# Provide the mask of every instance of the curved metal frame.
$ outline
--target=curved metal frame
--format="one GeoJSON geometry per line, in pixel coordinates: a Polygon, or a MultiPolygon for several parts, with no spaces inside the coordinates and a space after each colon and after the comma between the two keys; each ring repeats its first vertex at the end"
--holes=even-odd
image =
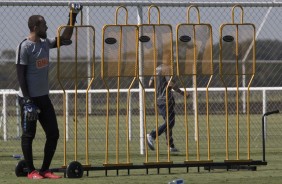
{"type": "Polygon", "coordinates": [[[160,24],[160,11],[158,7],[154,5],[151,5],[148,9],[148,24],[151,24],[151,10],[152,8],[156,8],[158,13],[158,24],[160,24]]]}
{"type": "Polygon", "coordinates": [[[200,24],[200,12],[198,7],[193,5],[192,5],[188,7],[187,10],[187,23],[190,23],[190,10],[193,8],[195,8],[197,12],[198,24],[200,24]]]}

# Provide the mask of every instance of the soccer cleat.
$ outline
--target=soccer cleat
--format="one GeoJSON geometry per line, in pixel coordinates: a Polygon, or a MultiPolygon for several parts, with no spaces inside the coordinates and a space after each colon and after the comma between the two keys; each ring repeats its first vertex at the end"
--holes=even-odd
{"type": "Polygon", "coordinates": [[[175,147],[170,147],[170,152],[175,153],[180,151],[175,147]]]}
{"type": "Polygon", "coordinates": [[[58,179],[63,177],[59,176],[48,170],[46,171],[45,171],[39,174],[42,176],[42,177],[52,179],[58,179]]]}
{"type": "Polygon", "coordinates": [[[40,175],[38,171],[35,170],[33,171],[29,173],[28,173],[27,177],[30,179],[44,179],[44,177],[40,175]]]}
{"type": "Polygon", "coordinates": [[[148,145],[151,150],[155,150],[154,145],[154,141],[153,137],[149,134],[147,134],[147,141],[148,145]]]}

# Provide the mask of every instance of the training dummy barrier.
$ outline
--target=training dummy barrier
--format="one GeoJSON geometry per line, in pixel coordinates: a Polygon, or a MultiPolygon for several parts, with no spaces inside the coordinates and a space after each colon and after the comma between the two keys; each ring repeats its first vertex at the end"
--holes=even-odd
{"type": "Polygon", "coordinates": [[[185,83],[188,83],[188,81],[184,82],[186,76],[192,77],[193,97],[194,106],[195,130],[196,152],[196,159],[194,160],[189,159],[189,150],[191,153],[191,149],[189,149],[188,117],[187,108],[187,100],[184,94],[184,112],[185,114],[184,123],[186,138],[186,156],[185,163],[212,162],[210,155],[210,133],[209,110],[209,93],[208,89],[213,75],[213,49],[212,28],[210,24],[200,23],[200,13],[198,8],[194,6],[190,6],[187,10],[187,23],[178,24],[176,30],[176,51],[177,75],[179,78],[184,89],[186,89],[185,83]],[[206,88],[206,119],[207,155],[207,160],[201,160],[200,155],[200,138],[199,134],[198,101],[198,88],[197,77],[203,75],[208,77],[206,88]],[[197,12],[198,23],[190,23],[190,12],[193,7],[197,12]]]}
{"type": "Polygon", "coordinates": [[[67,143],[70,144],[68,140],[69,133],[68,132],[68,123],[67,119],[69,116],[66,111],[67,106],[66,102],[67,94],[66,89],[74,88],[74,101],[73,105],[74,113],[73,121],[74,125],[74,161],[68,165],[67,171],[68,177],[76,177],[80,175],[80,172],[75,171],[76,168],[82,169],[78,161],[78,152],[82,150],[78,149],[79,142],[78,144],[78,122],[85,122],[85,162],[84,167],[90,167],[89,158],[89,147],[88,149],[89,142],[88,131],[89,117],[88,119],[89,111],[89,106],[88,104],[90,95],[89,91],[94,81],[95,76],[94,74],[95,52],[95,28],[90,25],[83,25],[83,12],[81,11],[81,25],[72,25],[73,20],[72,19],[73,10],[71,10],[70,15],[70,25],[63,25],[58,28],[57,33],[57,38],[59,38],[63,30],[73,26],[74,30],[74,43],[68,48],[60,47],[61,43],[61,39],[57,39],[57,47],[58,45],[57,54],[57,77],[60,85],[63,91],[64,109],[64,161],[63,168],[67,168],[67,154],[70,154],[70,152],[67,148],[67,143]],[[73,59],[68,65],[63,65],[61,62],[62,55],[67,53],[70,54],[74,54],[73,59]],[[78,90],[82,90],[81,89],[85,90],[85,102],[80,102],[78,99],[78,90]],[[85,115],[84,120],[79,113],[80,105],[85,103],[85,115]],[[81,55],[86,55],[86,59],[82,60],[80,59],[81,55]]]}
{"type": "MultiPolygon", "coordinates": [[[[95,28],[90,25],[83,25],[83,14],[81,14],[81,25],[66,25],[58,27],[57,36],[59,38],[63,30],[69,27],[74,27],[74,41],[70,47],[58,47],[63,44],[58,38],[57,77],[63,91],[64,99],[64,162],[62,168],[55,168],[50,170],[64,172],[66,177],[73,178],[82,177],[84,171],[99,170],[104,170],[106,175],[108,170],[116,170],[118,175],[118,170],[128,170],[128,175],[131,169],[146,169],[148,175],[148,169],[154,169],[167,168],[170,174],[170,169],[182,167],[187,168],[187,173],[189,167],[203,168],[210,170],[215,168],[255,170],[257,165],[266,165],[265,156],[265,141],[263,145],[263,160],[252,160],[250,154],[250,87],[255,74],[255,25],[243,22],[243,8],[239,5],[232,7],[232,23],[221,24],[219,44],[220,48],[219,61],[220,69],[219,73],[221,81],[225,88],[224,102],[225,132],[225,161],[217,162],[212,157],[211,149],[214,143],[211,139],[211,129],[215,122],[210,120],[209,97],[209,88],[214,75],[213,66],[213,40],[212,25],[200,22],[200,12],[197,6],[190,6],[187,10],[187,23],[181,23],[176,26],[175,43],[175,52],[174,49],[172,25],[160,23],[160,9],[153,5],[148,8],[148,23],[137,25],[128,24],[128,9],[122,5],[116,9],[115,24],[104,25],[102,32],[101,78],[107,91],[106,96],[105,139],[104,163],[89,164],[89,138],[88,134],[90,98],[90,90],[95,80],[94,70],[95,64],[95,28]],[[157,105],[156,68],[161,65],[166,66],[160,75],[169,78],[166,87],[167,92],[173,78],[176,77],[184,89],[183,105],[184,113],[183,123],[178,124],[185,133],[184,154],[179,156],[181,163],[175,161],[171,158],[170,141],[168,138],[166,154],[162,154],[159,144],[158,131],[156,131],[156,151],[149,151],[147,141],[144,142],[145,148],[144,162],[140,164],[134,162],[131,154],[132,144],[130,140],[129,130],[130,122],[129,111],[131,91],[136,81],[141,87],[142,109],[144,118],[141,123],[144,128],[143,137],[146,138],[148,126],[153,125],[156,130],[159,125],[159,114],[157,105]],[[150,77],[154,79],[154,100],[149,102],[154,105],[154,120],[152,124],[147,123],[146,102],[146,92],[142,77],[150,77]],[[68,121],[67,101],[69,88],[74,90],[73,117],[74,133],[73,137],[74,143],[73,151],[67,146],[72,135],[68,133],[69,126],[68,121]],[[236,87],[236,94],[235,98],[236,104],[236,127],[231,129],[228,108],[229,97],[228,88],[232,85],[236,87]],[[197,77],[205,77],[205,112],[203,116],[204,122],[199,119],[198,84],[197,77]],[[121,82],[124,78],[128,79],[124,88],[128,90],[126,96],[126,121],[120,122],[120,110],[121,82]],[[192,88],[192,94],[194,113],[194,132],[188,122],[188,114],[187,108],[189,101],[186,97],[188,93],[187,88],[192,88]],[[239,104],[240,80],[247,82],[247,87],[246,102],[247,108],[240,111],[239,104]],[[240,159],[240,140],[242,133],[247,139],[247,154],[246,159],[240,159]],[[78,159],[79,146],[85,146],[85,163],[81,164],[78,159]],[[234,23],[234,8],[241,8],[241,23],[234,23]],[[240,117],[246,114],[246,135],[240,130],[240,117]],[[66,52],[74,54],[74,61],[62,63],[62,58],[66,52]],[[190,21],[190,11],[194,8],[197,13],[198,22],[194,23],[190,21]],[[125,14],[125,23],[118,24],[118,16],[122,8],[125,14]],[[151,23],[151,11],[153,7],[157,12],[157,23],[151,23]],[[236,154],[234,160],[229,146],[236,146],[236,154]],[[85,129],[79,131],[78,123],[85,122],[85,129]],[[85,103],[78,98],[81,92],[85,97],[85,103]],[[67,165],[67,161],[73,154],[74,160],[67,165]],[[115,115],[110,114],[110,108],[115,107],[115,115]],[[235,135],[236,144],[228,140],[235,135]],[[111,79],[116,80],[115,87],[111,86],[111,79]],[[191,142],[191,133],[194,133],[194,138],[195,143],[191,142]],[[81,119],[81,111],[85,109],[85,116],[81,119]],[[174,51],[176,56],[176,67],[174,67],[174,51]],[[88,55],[85,60],[80,58],[84,54],[88,55]],[[115,104],[111,105],[111,99],[116,99],[115,104]],[[116,89],[113,98],[111,89],[116,89]],[[77,138],[83,135],[85,139],[77,138]],[[235,134],[229,132],[235,130],[235,134]],[[121,150],[121,146],[126,149],[121,150]],[[81,104],[85,105],[82,109],[81,104]]],[[[26,165],[20,161],[16,169],[18,176],[24,175],[26,165]]],[[[168,100],[166,100],[166,113],[168,113],[168,100]]],[[[169,121],[167,117],[166,124],[168,129],[169,121]]],[[[279,113],[277,111],[266,114],[279,113]]],[[[165,96],[168,99],[168,91],[165,96]]],[[[165,134],[169,136],[168,130],[165,134]]]]}
{"type": "MultiPolygon", "coordinates": [[[[158,7],[153,5],[148,8],[148,24],[144,24],[138,25],[140,32],[142,33],[139,39],[141,48],[143,52],[141,65],[143,73],[138,76],[149,76],[154,78],[154,100],[155,122],[155,129],[157,130],[159,125],[159,120],[157,102],[156,75],[156,68],[161,65],[164,65],[163,70],[160,75],[171,77],[167,84],[166,88],[168,88],[171,78],[173,74],[173,38],[172,29],[171,25],[167,24],[160,24],[160,11],[158,7]],[[156,9],[158,14],[157,23],[152,25],[151,20],[151,11],[152,7],[156,9]]],[[[146,156],[144,164],[146,165],[163,164],[168,164],[172,163],[170,159],[169,141],[167,148],[167,160],[163,161],[160,160],[159,140],[158,131],[156,133],[156,159],[153,161],[149,161],[149,153],[148,149],[147,141],[145,141],[145,149],[146,156]]],[[[148,122],[144,121],[144,138],[147,134],[147,123],[148,122]]],[[[166,109],[168,109],[168,105],[166,102],[166,109]]],[[[146,119],[146,113],[145,115],[145,121],[146,119]]],[[[167,122],[167,128],[168,126],[168,120],[167,122]]]]}
{"type": "Polygon", "coordinates": [[[106,138],[105,163],[103,164],[105,167],[112,166],[123,166],[132,165],[130,159],[129,124],[129,108],[130,90],[132,87],[137,76],[138,60],[138,29],[137,25],[131,25],[127,24],[128,18],[128,12],[126,7],[121,6],[116,9],[116,21],[114,25],[106,25],[103,27],[102,46],[101,77],[106,87],[107,91],[107,105],[106,128],[106,138]],[[127,86],[128,90],[127,99],[127,112],[125,125],[126,129],[125,131],[126,133],[125,140],[121,142],[120,140],[123,136],[120,136],[120,117],[119,113],[120,101],[120,81],[122,77],[128,77],[131,81],[129,86],[127,86]],[[109,136],[110,123],[109,116],[109,110],[110,92],[109,83],[112,78],[117,79],[117,83],[116,90],[117,88],[116,99],[116,107],[115,130],[115,135],[109,136]],[[116,158],[114,163],[109,161],[109,143],[115,137],[115,158],[116,158]],[[126,143],[126,160],[123,162],[120,161],[120,145],[122,142],[126,143]],[[118,24],[118,15],[120,8],[124,8],[126,15],[124,24],[118,24]]]}
{"type": "Polygon", "coordinates": [[[243,16],[244,12],[242,6],[236,4],[232,9],[232,22],[230,23],[222,24],[220,27],[220,41],[220,78],[222,81],[225,88],[225,97],[226,129],[226,158],[225,162],[243,162],[241,161],[251,162],[250,153],[250,95],[250,87],[254,77],[255,73],[255,68],[256,60],[255,56],[256,51],[255,46],[255,25],[250,23],[243,23],[243,16]],[[233,160],[229,158],[229,139],[230,137],[229,132],[230,132],[229,128],[228,97],[228,88],[231,85],[235,85],[236,89],[236,154],[236,158],[233,160]],[[247,82],[247,97],[246,102],[247,106],[246,113],[246,117],[247,133],[245,134],[247,138],[247,156],[245,160],[240,159],[240,117],[239,119],[240,110],[239,103],[240,99],[239,94],[240,96],[240,78],[243,82],[243,86],[247,82]],[[236,8],[239,8],[241,11],[240,23],[235,23],[234,16],[236,8]]]}

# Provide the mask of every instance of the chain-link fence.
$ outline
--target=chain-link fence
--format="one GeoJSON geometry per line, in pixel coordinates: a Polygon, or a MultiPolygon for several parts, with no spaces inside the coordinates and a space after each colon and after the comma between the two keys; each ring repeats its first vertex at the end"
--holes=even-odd
{"type": "MultiPolygon", "coordinates": [[[[214,150],[224,148],[225,136],[224,86],[220,80],[219,71],[219,28],[222,23],[231,23],[231,16],[232,6],[237,3],[226,3],[222,1],[215,3],[197,1],[188,3],[179,1],[168,2],[152,1],[148,2],[134,1],[106,1],[86,1],[83,7],[83,24],[95,26],[95,79],[91,87],[90,110],[90,121],[89,132],[90,148],[91,152],[103,153],[105,149],[105,130],[107,95],[106,87],[101,78],[102,33],[103,25],[115,24],[115,18],[116,8],[121,5],[126,6],[128,10],[128,24],[137,24],[148,23],[148,8],[152,3],[160,7],[160,23],[169,24],[173,27],[173,36],[175,45],[175,29],[178,24],[187,22],[187,6],[192,5],[198,5],[200,12],[200,22],[211,24],[213,33],[213,50],[214,74],[210,86],[209,102],[210,114],[211,138],[214,150]]],[[[18,87],[15,66],[15,50],[17,46],[28,34],[27,19],[34,14],[40,14],[45,17],[48,27],[48,37],[56,37],[58,26],[67,24],[69,10],[66,1],[37,1],[9,1],[0,3],[1,40],[0,57],[1,70],[0,75],[0,85],[2,98],[0,100],[2,111],[0,122],[0,142],[1,152],[15,153],[20,151],[20,126],[19,113],[16,98],[18,87]]],[[[259,2],[240,2],[243,7],[244,22],[256,25],[256,73],[252,84],[250,104],[252,135],[251,133],[252,148],[261,148],[261,115],[268,110],[280,109],[282,97],[280,88],[282,77],[280,71],[282,55],[280,51],[282,40],[281,7],[282,3],[269,1],[259,2]]],[[[50,85],[50,96],[54,104],[61,130],[61,141],[63,137],[63,92],[57,78],[57,49],[52,49],[50,55],[50,69],[49,73],[50,85]]],[[[140,108],[139,83],[135,82],[132,92],[130,104],[131,134],[129,139],[136,144],[134,148],[139,149],[140,131],[140,108]]],[[[206,105],[205,86],[208,78],[198,76],[198,90],[200,137],[201,142],[206,142],[205,111],[206,105]]],[[[106,83],[110,89],[109,116],[112,127],[109,128],[111,139],[115,140],[116,103],[117,97],[115,91],[117,87],[117,78],[109,78],[106,83]]],[[[175,93],[176,103],[176,125],[174,131],[176,145],[180,142],[184,142],[185,136],[183,121],[184,115],[183,98],[175,93]]],[[[279,129],[281,128],[279,114],[268,120],[267,132],[268,146],[275,148],[279,145],[281,137],[279,129]]],[[[67,138],[70,143],[67,147],[69,152],[73,152],[74,125],[73,121],[74,115],[74,93],[69,91],[67,98],[68,107],[67,114],[68,127],[67,132],[67,138]]],[[[85,124],[85,94],[78,94],[79,104],[78,137],[81,142],[78,146],[78,150],[84,150],[85,124]]],[[[144,85],[147,91],[146,98],[147,103],[148,131],[155,126],[154,113],[154,96],[153,90],[147,87],[150,77],[143,77],[144,85]]],[[[230,132],[231,140],[230,147],[235,148],[236,121],[234,116],[236,112],[235,91],[229,93],[230,132]]],[[[73,62],[74,53],[71,47],[62,49],[61,55],[61,61],[65,75],[73,76],[73,62]]],[[[244,93],[240,91],[240,132],[242,132],[241,144],[244,149],[247,144],[245,129],[246,116],[245,111],[244,93]]],[[[90,57],[87,53],[88,44],[87,29],[80,33],[78,54],[79,60],[86,60],[90,57]]],[[[193,99],[188,98],[189,127],[189,139],[194,140],[194,120],[193,99]]],[[[126,102],[128,88],[132,79],[126,77],[121,79],[119,85],[122,90],[119,97],[120,102],[126,102]]],[[[121,122],[125,122],[126,116],[126,103],[120,103],[119,112],[121,122]]],[[[45,140],[40,128],[36,137],[38,145],[34,150],[42,152],[40,144],[45,140]]],[[[78,90],[86,90],[89,80],[79,80],[78,90]]],[[[155,24],[158,20],[156,10],[151,11],[151,22],[155,24]]],[[[125,12],[121,11],[118,16],[118,23],[122,24],[126,16],[125,12]]],[[[74,86],[74,80],[66,81],[66,90],[72,90],[74,86]]],[[[191,11],[190,22],[197,22],[197,15],[195,11],[191,11]]],[[[188,78],[187,87],[189,92],[193,91],[192,80],[188,78]]],[[[241,11],[235,11],[235,22],[240,22],[241,11]]],[[[87,66],[81,62],[81,72],[88,72],[87,66]]],[[[113,152],[115,148],[113,143],[108,149],[113,152]]],[[[77,25],[81,24],[79,16],[77,20],[77,25]]],[[[243,86],[242,78],[239,86],[243,86]]],[[[58,152],[64,151],[59,147],[58,152]]],[[[122,149],[126,145],[121,145],[122,149]]]]}

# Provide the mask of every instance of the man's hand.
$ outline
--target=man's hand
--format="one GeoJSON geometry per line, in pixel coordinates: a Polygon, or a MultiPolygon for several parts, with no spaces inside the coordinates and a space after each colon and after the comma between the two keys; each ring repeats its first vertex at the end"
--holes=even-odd
{"type": "MultiPolygon", "coordinates": [[[[188,98],[190,96],[188,92],[186,90],[186,98],[188,98]]],[[[185,94],[185,92],[183,92],[183,97],[185,94]]]]}
{"type": "Polygon", "coordinates": [[[70,25],[70,27],[66,27],[64,30],[64,31],[60,37],[63,46],[64,45],[69,45],[73,42],[71,42],[71,38],[73,33],[73,26],[74,26],[76,22],[76,18],[79,12],[82,10],[83,6],[79,3],[69,3],[70,12],[69,13],[69,19],[67,25],[70,25]]]}
{"type": "Polygon", "coordinates": [[[148,83],[149,87],[153,87],[154,85],[154,79],[152,77],[149,81],[149,85],[148,83]]]}
{"type": "Polygon", "coordinates": [[[31,99],[27,98],[25,100],[24,98],[23,110],[24,116],[24,120],[25,118],[28,122],[32,121],[36,121],[38,118],[38,114],[40,111],[38,107],[34,104],[33,103],[31,99]]]}
{"type": "MultiPolygon", "coordinates": [[[[180,90],[178,87],[174,86],[173,90],[182,95],[185,96],[185,91],[180,90]]],[[[186,98],[188,98],[190,96],[188,92],[186,90],[186,98]]]]}
{"type": "Polygon", "coordinates": [[[79,3],[69,3],[70,12],[71,10],[72,12],[73,13],[77,14],[82,10],[83,6],[79,3]]]}

